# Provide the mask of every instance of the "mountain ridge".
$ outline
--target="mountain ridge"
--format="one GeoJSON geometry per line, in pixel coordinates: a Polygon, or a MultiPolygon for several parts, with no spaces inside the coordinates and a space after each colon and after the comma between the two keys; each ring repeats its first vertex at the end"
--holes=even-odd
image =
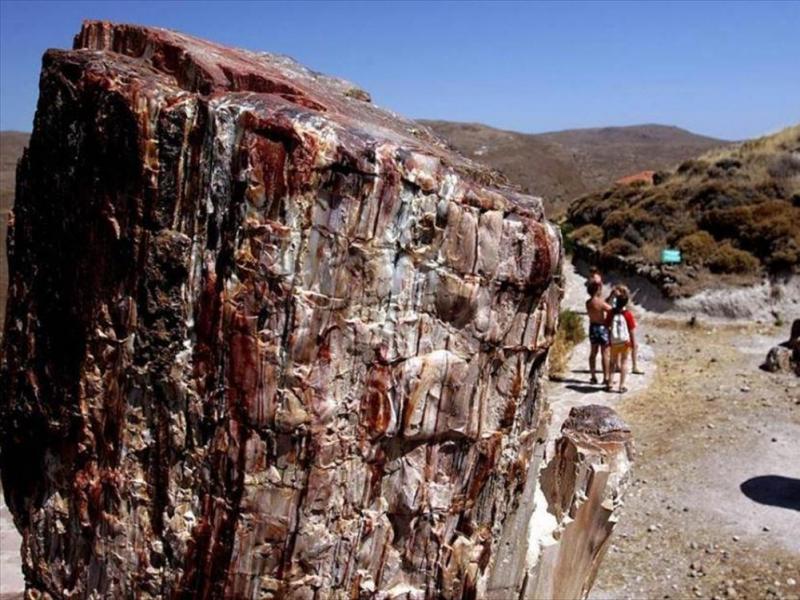
{"type": "Polygon", "coordinates": [[[673,125],[649,124],[570,129],[538,133],[525,133],[495,128],[482,124],[423,119],[419,121],[462,153],[501,171],[514,183],[531,193],[544,197],[550,216],[556,218],[562,215],[570,201],[585,194],[600,190],[622,177],[639,171],[668,169],[685,160],[717,147],[728,145],[728,141],[701,135],[673,125]]]}

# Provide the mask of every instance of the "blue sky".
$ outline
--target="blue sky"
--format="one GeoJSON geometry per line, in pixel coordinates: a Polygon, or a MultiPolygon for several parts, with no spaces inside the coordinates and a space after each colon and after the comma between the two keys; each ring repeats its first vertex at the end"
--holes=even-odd
{"type": "Polygon", "coordinates": [[[651,123],[673,124],[698,132],[731,140],[763,134],[800,121],[800,2],[708,3],[373,3],[55,2],[1,2],[0,7],[0,129],[30,130],[35,106],[41,54],[48,47],[68,48],[83,18],[99,18],[167,27],[239,47],[288,54],[317,70],[347,78],[371,92],[375,102],[410,116],[481,122],[502,128],[531,132],[583,127],[651,123]]]}

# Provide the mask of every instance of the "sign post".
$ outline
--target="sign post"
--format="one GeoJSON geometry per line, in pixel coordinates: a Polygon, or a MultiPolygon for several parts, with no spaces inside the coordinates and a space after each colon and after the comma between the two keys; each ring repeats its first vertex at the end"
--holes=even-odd
{"type": "Polygon", "coordinates": [[[661,260],[662,264],[680,264],[682,261],[681,252],[677,249],[672,249],[664,248],[661,252],[661,260]]]}

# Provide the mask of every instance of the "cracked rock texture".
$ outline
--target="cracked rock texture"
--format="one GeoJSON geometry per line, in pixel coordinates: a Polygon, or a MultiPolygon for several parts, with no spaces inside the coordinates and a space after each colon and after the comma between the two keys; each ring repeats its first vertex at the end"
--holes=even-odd
{"type": "Polygon", "coordinates": [[[2,477],[7,500],[23,539],[23,565],[30,598],[271,598],[422,598],[578,596],[587,593],[614,520],[628,458],[629,432],[598,406],[568,420],[559,441],[545,439],[548,415],[541,379],[559,311],[561,246],[558,230],[544,219],[541,201],[506,188],[499,176],[453,153],[422,127],[371,104],[367,93],[346,82],[312,72],[284,57],[231,49],[164,30],[87,21],[70,51],[50,50],[44,56],[34,133],[20,164],[10,244],[10,285],[2,373],[2,477]]]}

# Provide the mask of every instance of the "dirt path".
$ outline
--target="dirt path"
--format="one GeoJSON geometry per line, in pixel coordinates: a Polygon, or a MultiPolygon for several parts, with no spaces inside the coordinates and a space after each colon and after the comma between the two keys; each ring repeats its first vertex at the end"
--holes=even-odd
{"type": "MultiPolygon", "coordinates": [[[[653,380],[656,368],[653,358],[653,352],[646,335],[646,329],[640,327],[637,331],[639,344],[639,368],[644,371],[644,375],[636,375],[629,372],[625,383],[629,390],[624,396],[616,392],[605,392],[601,385],[590,384],[590,374],[588,361],[590,346],[588,339],[574,349],[569,360],[565,376],[561,381],[548,383],[548,397],[554,416],[551,423],[551,433],[555,434],[573,407],[589,404],[615,406],[625,397],[639,393],[647,388],[653,380]]],[[[585,278],[577,274],[570,263],[565,262],[564,269],[565,285],[565,296],[562,303],[562,310],[570,309],[580,315],[583,321],[584,330],[588,330],[588,319],[585,309],[586,293],[585,278]]],[[[644,311],[633,305],[632,310],[638,319],[644,311]]],[[[602,365],[600,356],[597,356],[597,366],[602,380],[602,365]]]]}
{"type": "Polygon", "coordinates": [[[0,600],[8,600],[19,597],[24,590],[24,580],[22,575],[20,553],[21,538],[14,525],[10,513],[7,508],[1,490],[0,493],[0,600]]]}
{"type": "Polygon", "coordinates": [[[773,375],[757,369],[768,349],[785,331],[770,324],[724,324],[690,326],[685,322],[645,315],[642,321],[654,353],[657,370],[651,385],[639,393],[628,395],[615,407],[633,430],[637,453],[632,484],[627,493],[625,510],[591,596],[595,599],[684,598],[800,598],[800,381],[793,375],[773,375]]]}
{"type": "MultiPolygon", "coordinates": [[[[558,425],[572,406],[589,403],[612,404],[633,430],[637,451],[633,480],[628,490],[624,512],[590,598],[604,600],[674,598],[800,598],[800,380],[791,375],[772,375],[757,369],[769,349],[788,332],[771,324],[702,322],[690,327],[686,317],[664,318],[633,307],[639,324],[640,360],[645,376],[630,376],[629,392],[624,395],[604,392],[588,384],[588,341],[577,347],[570,360],[565,381],[549,383],[549,394],[558,425]]],[[[584,314],[585,281],[567,265],[564,307],[584,314]]]]}

